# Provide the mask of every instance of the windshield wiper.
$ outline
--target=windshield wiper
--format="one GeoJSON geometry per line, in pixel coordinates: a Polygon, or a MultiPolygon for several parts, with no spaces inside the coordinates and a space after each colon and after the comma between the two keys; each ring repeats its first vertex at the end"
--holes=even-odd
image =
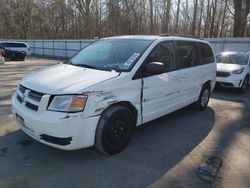
{"type": "Polygon", "coordinates": [[[68,58],[67,60],[62,63],[64,64],[68,64],[72,65],[72,63],[68,58]]]}
{"type": "Polygon", "coordinates": [[[71,64],[73,65],[85,68],[95,69],[100,70],[104,70],[101,68],[90,65],[82,64],[71,64]]]}

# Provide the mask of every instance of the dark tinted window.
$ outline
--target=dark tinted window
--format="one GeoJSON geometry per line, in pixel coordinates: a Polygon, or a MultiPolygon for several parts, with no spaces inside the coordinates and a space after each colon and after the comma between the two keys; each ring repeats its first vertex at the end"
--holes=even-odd
{"type": "Polygon", "coordinates": [[[0,43],[1,48],[2,47],[6,47],[6,43],[0,43]]]}
{"type": "Polygon", "coordinates": [[[213,53],[209,45],[204,43],[198,43],[198,49],[199,47],[201,61],[198,62],[198,65],[211,63],[214,62],[214,58],[213,53]]]}
{"type": "Polygon", "coordinates": [[[16,46],[12,44],[14,43],[6,43],[6,47],[14,47],[16,46]]]}
{"type": "Polygon", "coordinates": [[[22,48],[27,46],[23,43],[7,43],[7,47],[13,47],[22,48]]]}
{"type": "Polygon", "coordinates": [[[152,62],[161,62],[165,64],[166,68],[165,72],[168,72],[175,69],[174,56],[173,50],[173,46],[172,42],[163,42],[159,44],[152,50],[152,51],[149,55],[147,59],[147,63],[152,62]]]}
{"type": "Polygon", "coordinates": [[[195,43],[191,42],[185,42],[187,41],[179,42],[181,41],[177,42],[177,47],[179,52],[180,64],[181,68],[186,68],[191,67],[196,64],[197,58],[197,54],[196,50],[195,43]]]}

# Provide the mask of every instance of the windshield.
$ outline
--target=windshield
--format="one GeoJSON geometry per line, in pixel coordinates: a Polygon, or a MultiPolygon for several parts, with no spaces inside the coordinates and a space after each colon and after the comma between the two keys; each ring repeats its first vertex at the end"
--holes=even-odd
{"type": "Polygon", "coordinates": [[[216,56],[217,63],[233,64],[246,65],[247,65],[248,61],[248,54],[226,54],[222,55],[224,54],[220,54],[216,56]]]}
{"type": "Polygon", "coordinates": [[[133,66],[138,60],[143,53],[152,42],[152,40],[146,40],[124,39],[108,39],[104,40],[100,40],[93,43],[83,49],[65,63],[70,63],[70,64],[83,67],[110,71],[113,70],[120,72],[127,72],[131,70],[133,66]]]}

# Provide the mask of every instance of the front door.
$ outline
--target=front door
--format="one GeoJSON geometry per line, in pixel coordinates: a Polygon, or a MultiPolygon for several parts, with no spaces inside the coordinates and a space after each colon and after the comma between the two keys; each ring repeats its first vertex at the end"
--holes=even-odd
{"type": "Polygon", "coordinates": [[[172,41],[166,41],[158,44],[151,52],[145,61],[144,65],[150,62],[161,62],[165,64],[165,69],[164,73],[156,75],[151,75],[153,76],[148,75],[143,78],[142,106],[143,122],[144,123],[154,119],[162,116],[178,109],[181,102],[180,89],[181,91],[180,84],[181,80],[179,72],[176,68],[175,61],[175,57],[173,45],[172,41]]]}

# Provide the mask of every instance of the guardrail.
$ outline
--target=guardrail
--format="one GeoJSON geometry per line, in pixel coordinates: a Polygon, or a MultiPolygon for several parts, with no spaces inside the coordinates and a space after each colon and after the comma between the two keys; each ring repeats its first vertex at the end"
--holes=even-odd
{"type": "MultiPolygon", "coordinates": [[[[28,43],[31,49],[33,57],[34,56],[50,57],[57,58],[67,58],[72,56],[76,53],[81,49],[85,47],[89,44],[95,40],[32,40],[28,39],[30,40],[16,40],[18,41],[22,41],[28,43]]],[[[212,45],[215,53],[218,53],[224,51],[250,52],[250,37],[244,37],[240,38],[206,38],[203,40],[209,41],[212,45]]]]}

